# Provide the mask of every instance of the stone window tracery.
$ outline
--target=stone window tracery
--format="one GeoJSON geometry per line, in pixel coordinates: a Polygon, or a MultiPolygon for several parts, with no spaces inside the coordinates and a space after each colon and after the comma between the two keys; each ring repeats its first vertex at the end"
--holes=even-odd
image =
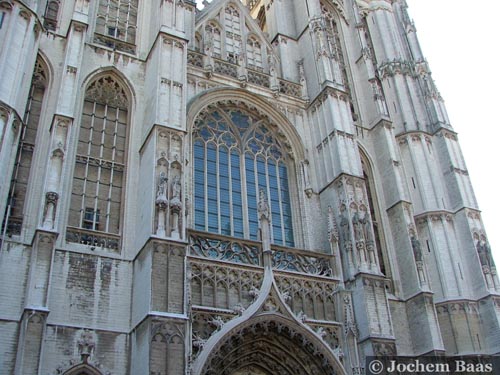
{"type": "Polygon", "coordinates": [[[47,84],[47,68],[40,58],[36,62],[25,112],[20,136],[10,188],[6,217],[7,225],[5,229],[8,234],[20,235],[23,222],[24,209],[28,184],[30,175],[32,160],[36,145],[36,141],[45,91],[47,84]]]}
{"type": "Polygon", "coordinates": [[[137,27],[138,0],[99,0],[96,21],[95,36],[94,41],[112,48],[130,53],[135,53],[135,47],[137,27]]]}
{"type": "Polygon", "coordinates": [[[221,32],[219,28],[216,24],[212,23],[208,23],[205,28],[206,34],[206,38],[205,49],[211,49],[211,54],[217,58],[221,58],[221,32]]]}
{"type": "Polygon", "coordinates": [[[340,35],[339,32],[339,27],[337,22],[337,18],[334,14],[328,7],[323,5],[322,8],[322,13],[324,18],[326,35],[327,44],[330,56],[334,62],[333,67],[335,77],[342,82],[337,82],[345,86],[347,85],[347,78],[344,55],[342,48],[340,35]]]}
{"type": "Polygon", "coordinates": [[[253,68],[258,70],[262,70],[262,51],[260,42],[256,38],[250,37],[247,42],[247,63],[249,68],[253,68]]]}
{"type": "Polygon", "coordinates": [[[54,31],[56,30],[59,11],[60,5],[60,1],[58,0],[52,0],[47,3],[45,12],[44,17],[44,26],[49,30],[54,31]]]}
{"type": "Polygon", "coordinates": [[[288,172],[289,156],[266,120],[250,114],[243,110],[235,107],[219,107],[204,111],[196,120],[193,132],[194,150],[194,213],[195,229],[215,233],[243,238],[258,239],[259,226],[257,214],[258,195],[261,188],[265,191],[271,209],[272,241],[277,245],[294,246],[288,172]]]}
{"type": "Polygon", "coordinates": [[[225,44],[227,59],[235,64],[237,61],[237,57],[240,53],[241,49],[241,28],[240,15],[237,9],[230,5],[226,7],[224,15],[224,24],[226,36],[225,44]]]}
{"type": "Polygon", "coordinates": [[[78,229],[83,229],[85,234],[78,236],[71,235],[66,237],[69,242],[77,242],[105,247],[117,248],[116,240],[111,243],[97,239],[92,234],[99,232],[115,235],[119,235],[121,230],[121,203],[124,185],[124,175],[126,164],[126,152],[129,103],[123,88],[112,76],[105,76],[94,81],[87,89],[80,124],[79,136],[74,170],[73,183],[68,224],[71,230],[78,229]]]}

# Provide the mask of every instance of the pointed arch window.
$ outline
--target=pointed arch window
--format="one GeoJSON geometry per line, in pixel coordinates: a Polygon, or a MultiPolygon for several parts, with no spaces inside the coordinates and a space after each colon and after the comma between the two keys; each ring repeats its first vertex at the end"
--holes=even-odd
{"type": "Polygon", "coordinates": [[[239,108],[217,107],[200,115],[196,121],[193,132],[194,150],[194,211],[195,229],[215,233],[243,238],[257,239],[259,226],[257,212],[258,195],[260,188],[266,192],[271,210],[272,239],[273,243],[288,246],[294,246],[289,181],[289,169],[290,159],[286,149],[278,139],[267,120],[254,116],[239,108]]]}
{"type": "Polygon", "coordinates": [[[118,250],[121,227],[121,216],[126,154],[129,103],[123,88],[112,76],[105,76],[94,81],[86,90],[83,110],[80,122],[79,136],[75,164],[68,225],[67,241],[80,243],[118,250]]]}
{"type": "Polygon", "coordinates": [[[14,169],[11,180],[6,219],[7,225],[5,229],[8,234],[15,235],[20,235],[22,227],[27,190],[31,169],[32,161],[36,146],[36,140],[38,131],[44,96],[47,84],[47,68],[39,57],[36,62],[25,112],[15,161],[14,169]]]}
{"type": "Polygon", "coordinates": [[[137,28],[138,0],[99,0],[98,5],[96,21],[95,35],[94,42],[128,53],[135,54],[135,48],[137,28]]]}
{"type": "Polygon", "coordinates": [[[227,59],[235,64],[237,62],[237,58],[241,50],[241,28],[240,15],[237,9],[230,5],[225,8],[225,22],[224,24],[226,36],[225,44],[227,59]]]}
{"type": "Polygon", "coordinates": [[[323,5],[322,8],[322,12],[324,17],[326,29],[326,35],[329,52],[333,62],[333,68],[335,77],[337,82],[345,87],[347,84],[347,78],[344,55],[343,53],[337,20],[333,12],[328,7],[323,5]]]}
{"type": "Polygon", "coordinates": [[[261,45],[257,39],[250,37],[247,42],[247,61],[248,67],[253,69],[262,70],[262,52],[261,45]]]}
{"type": "Polygon", "coordinates": [[[47,2],[46,8],[44,16],[44,24],[45,28],[49,30],[54,31],[56,30],[59,11],[60,5],[60,0],[51,0],[47,2]]]}
{"type": "Polygon", "coordinates": [[[362,168],[363,170],[363,176],[365,180],[370,214],[372,221],[373,232],[375,237],[375,244],[381,272],[390,279],[392,279],[392,273],[388,259],[388,255],[385,249],[382,245],[383,241],[383,230],[381,224],[381,217],[377,199],[375,194],[373,174],[367,156],[360,150],[362,168]]]}
{"type": "Polygon", "coordinates": [[[212,48],[212,55],[217,58],[221,58],[221,32],[217,25],[213,23],[209,23],[205,28],[206,36],[206,42],[205,49],[208,46],[212,48]]]}

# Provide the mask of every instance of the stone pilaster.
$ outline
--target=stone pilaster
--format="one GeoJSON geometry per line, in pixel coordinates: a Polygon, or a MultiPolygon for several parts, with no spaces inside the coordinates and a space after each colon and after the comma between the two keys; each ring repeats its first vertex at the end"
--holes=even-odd
{"type": "Polygon", "coordinates": [[[18,343],[18,354],[16,360],[16,374],[36,374],[39,370],[44,333],[45,333],[47,317],[49,313],[48,304],[48,296],[50,284],[50,278],[53,259],[54,246],[57,234],[50,232],[37,231],[32,244],[32,251],[30,259],[30,265],[26,289],[25,306],[23,314],[21,318],[18,343]]]}
{"type": "Polygon", "coordinates": [[[186,309],[186,303],[185,268],[186,244],[153,239],[146,244],[135,260],[132,323],[133,328],[132,343],[132,373],[152,373],[159,374],[184,373],[186,364],[185,342],[187,318],[186,309]]]}

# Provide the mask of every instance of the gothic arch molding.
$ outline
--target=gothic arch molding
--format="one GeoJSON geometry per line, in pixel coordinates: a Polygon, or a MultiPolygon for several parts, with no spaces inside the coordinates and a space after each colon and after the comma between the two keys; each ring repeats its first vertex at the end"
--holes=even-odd
{"type": "Polygon", "coordinates": [[[299,161],[305,159],[305,148],[297,131],[285,116],[264,99],[240,89],[226,88],[214,88],[216,89],[207,90],[192,98],[188,104],[187,109],[187,124],[188,130],[190,133],[194,125],[195,120],[203,109],[213,104],[226,102],[247,107],[264,118],[268,118],[270,123],[277,125],[278,129],[290,143],[295,160],[299,161]]]}
{"type": "Polygon", "coordinates": [[[328,348],[313,334],[293,320],[274,313],[264,313],[246,321],[225,334],[213,348],[202,368],[200,374],[213,375],[230,375],[243,373],[246,369],[257,367],[264,374],[288,374],[292,375],[313,374],[345,374],[345,370],[328,348]]]}
{"type": "Polygon", "coordinates": [[[129,79],[120,71],[111,65],[110,67],[106,67],[100,68],[94,71],[87,75],[82,84],[80,92],[85,93],[91,84],[103,77],[110,76],[114,78],[117,82],[123,88],[126,95],[126,99],[130,105],[129,108],[129,116],[133,113],[136,105],[136,93],[134,87],[129,79]]]}
{"type": "Polygon", "coordinates": [[[97,369],[89,364],[83,363],[84,364],[79,364],[69,369],[65,372],[64,371],[64,375],[102,375],[102,373],[97,369]]]}

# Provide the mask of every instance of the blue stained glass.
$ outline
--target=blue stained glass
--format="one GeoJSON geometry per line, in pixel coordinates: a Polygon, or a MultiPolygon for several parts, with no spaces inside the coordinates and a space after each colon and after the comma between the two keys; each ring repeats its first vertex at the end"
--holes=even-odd
{"type": "Polygon", "coordinates": [[[235,111],[231,113],[231,119],[236,126],[240,132],[241,134],[245,133],[249,126],[249,119],[247,115],[242,113],[241,111],[235,111]]]}
{"type": "Polygon", "coordinates": [[[212,112],[210,121],[203,124],[197,123],[199,135],[206,140],[213,140],[206,144],[198,139],[194,143],[194,158],[195,228],[230,235],[241,237],[245,235],[243,228],[246,220],[248,220],[249,232],[246,236],[257,240],[259,225],[257,211],[257,204],[260,189],[264,189],[269,199],[274,242],[293,246],[293,237],[287,168],[283,162],[276,163],[284,157],[281,148],[270,129],[262,124],[250,134],[246,134],[254,121],[244,112],[237,110],[226,111],[234,127],[229,126],[220,111],[212,112]],[[250,138],[246,146],[244,177],[241,173],[241,159],[237,139],[230,129],[238,129],[242,138],[250,138]],[[242,196],[242,183],[246,183],[247,197],[242,196]],[[213,144],[215,133],[219,138],[220,148],[213,144]],[[243,205],[248,208],[248,218],[243,218],[243,205]],[[205,201],[208,205],[208,212],[205,212],[205,201]],[[208,228],[205,228],[205,217],[208,222],[208,228]],[[260,154],[266,152],[267,160],[260,154]]]}
{"type": "Polygon", "coordinates": [[[222,118],[222,116],[217,112],[215,111],[211,113],[211,116],[217,121],[221,120],[222,118]]]}
{"type": "Polygon", "coordinates": [[[212,134],[209,129],[205,126],[199,131],[199,134],[203,139],[208,140],[212,135],[212,134]]]}

